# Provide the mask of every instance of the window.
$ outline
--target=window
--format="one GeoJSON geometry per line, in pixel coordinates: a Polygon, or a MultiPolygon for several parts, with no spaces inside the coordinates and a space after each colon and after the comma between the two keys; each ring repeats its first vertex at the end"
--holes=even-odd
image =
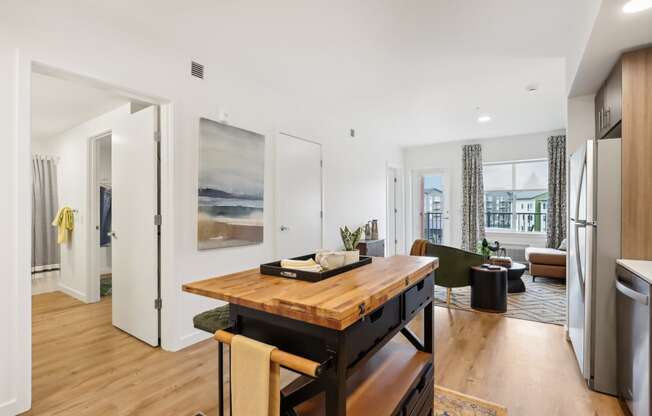
{"type": "Polygon", "coordinates": [[[548,195],[548,160],[533,160],[484,164],[485,213],[485,224],[488,229],[497,229],[510,230],[516,232],[545,232],[548,195]]]}

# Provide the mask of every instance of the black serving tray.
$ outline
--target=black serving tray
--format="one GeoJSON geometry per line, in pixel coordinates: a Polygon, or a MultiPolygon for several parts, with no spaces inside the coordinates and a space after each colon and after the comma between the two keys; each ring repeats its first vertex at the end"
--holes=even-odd
{"type": "MultiPolygon", "coordinates": [[[[260,265],[260,273],[262,274],[281,277],[310,282],[317,282],[337,275],[345,272],[372,263],[372,257],[364,256],[360,256],[360,260],[354,263],[330,270],[319,272],[310,272],[292,269],[283,268],[280,266],[281,260],[260,265]]],[[[293,258],[291,260],[306,260],[315,258],[315,254],[310,254],[293,258]]]]}

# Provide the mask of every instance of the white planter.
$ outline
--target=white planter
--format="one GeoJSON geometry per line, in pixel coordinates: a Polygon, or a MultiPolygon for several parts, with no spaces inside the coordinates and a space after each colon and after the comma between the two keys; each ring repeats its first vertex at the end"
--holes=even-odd
{"type": "Polygon", "coordinates": [[[345,262],[344,260],[345,265],[348,265],[359,261],[360,257],[360,253],[359,250],[353,250],[351,251],[344,251],[345,257],[345,262]]]}

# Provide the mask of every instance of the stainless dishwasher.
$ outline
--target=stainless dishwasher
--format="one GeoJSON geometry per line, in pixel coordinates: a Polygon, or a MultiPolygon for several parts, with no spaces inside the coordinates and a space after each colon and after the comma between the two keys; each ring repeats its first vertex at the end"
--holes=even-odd
{"type": "Polygon", "coordinates": [[[618,374],[619,396],[626,404],[633,416],[650,416],[650,398],[651,394],[650,377],[650,298],[650,284],[646,281],[622,266],[618,265],[616,287],[618,294],[617,298],[618,346],[618,374]]]}

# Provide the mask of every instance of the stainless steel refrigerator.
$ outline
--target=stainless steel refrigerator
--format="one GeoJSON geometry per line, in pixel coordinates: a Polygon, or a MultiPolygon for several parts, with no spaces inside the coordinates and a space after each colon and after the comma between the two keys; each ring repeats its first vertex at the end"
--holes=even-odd
{"type": "Polygon", "coordinates": [[[620,257],[621,203],[621,139],[588,140],[570,155],[568,167],[568,203],[570,218],[568,237],[567,281],[568,321],[568,336],[573,347],[580,369],[590,388],[605,393],[617,395],[616,319],[615,260],[620,257]]]}

